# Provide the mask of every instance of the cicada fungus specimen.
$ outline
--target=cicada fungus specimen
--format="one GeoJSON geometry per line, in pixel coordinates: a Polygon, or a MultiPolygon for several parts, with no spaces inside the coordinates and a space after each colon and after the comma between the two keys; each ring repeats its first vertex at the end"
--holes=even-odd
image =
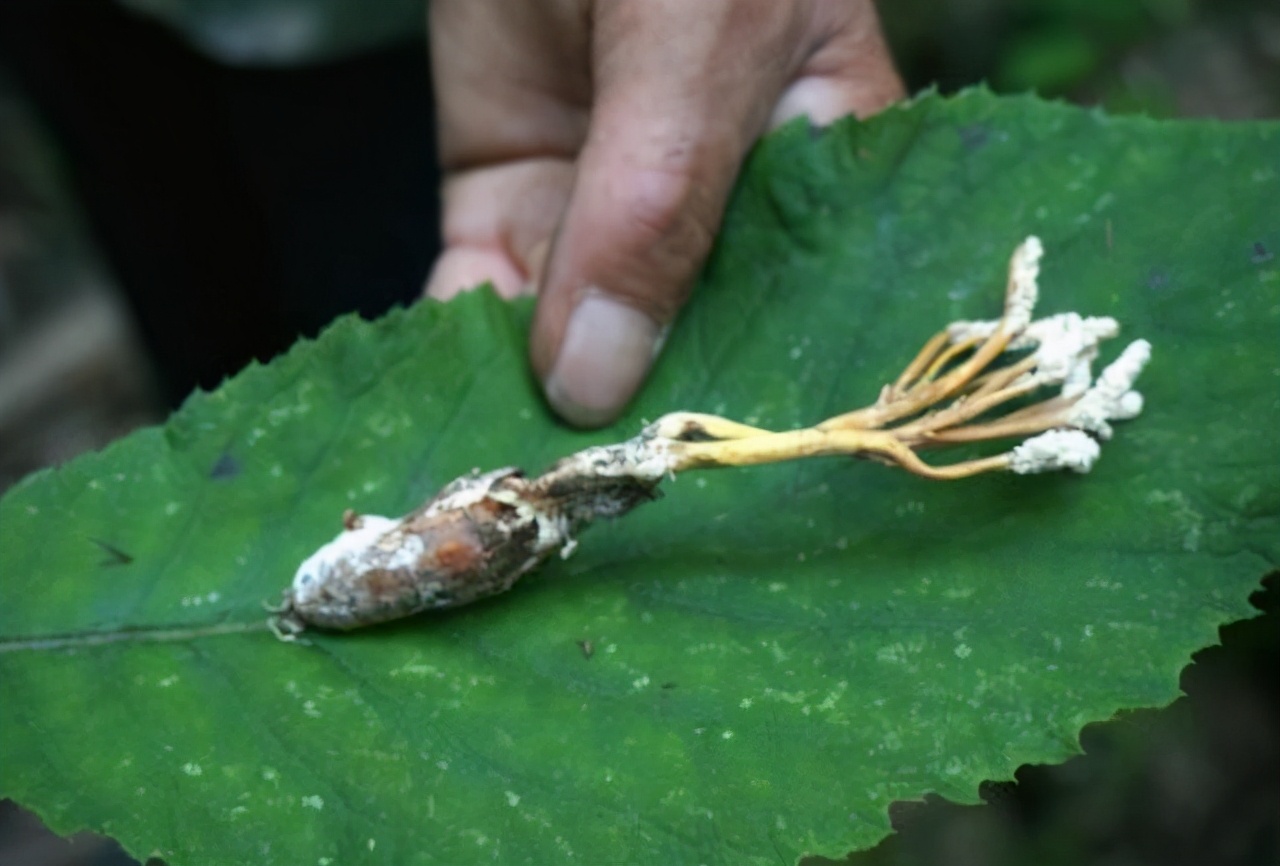
{"type": "Polygon", "coordinates": [[[1066,313],[1034,320],[1041,243],[1030,236],[1012,254],[1002,317],[991,321],[953,323],[931,338],[894,382],[884,386],[875,402],[804,429],[776,432],[705,414],[678,411],[661,417],[626,442],[588,448],[562,459],[536,478],[511,467],[457,478],[419,508],[401,518],[347,515],[343,532],[302,563],[271,622],[278,636],[290,640],[308,627],[347,630],[431,610],[459,606],[508,590],[518,579],[554,553],[569,554],[580,532],[599,518],[615,518],[656,497],[662,480],[688,470],[739,466],[830,455],[862,457],[932,479],[951,480],[989,472],[1035,473],[1058,470],[1089,471],[1112,432],[1110,422],[1137,416],[1143,399],[1132,387],[1151,352],[1145,340],[1134,341],[1095,380],[1091,370],[1101,342],[1119,333],[1115,319],[1066,313]],[[919,452],[948,445],[998,439],[1021,440],[1009,450],[995,455],[945,464],[926,463],[919,452]]]}

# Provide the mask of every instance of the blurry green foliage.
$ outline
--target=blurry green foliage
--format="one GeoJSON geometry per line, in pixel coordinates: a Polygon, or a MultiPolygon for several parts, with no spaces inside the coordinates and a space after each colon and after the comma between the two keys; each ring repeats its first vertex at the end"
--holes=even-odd
{"type": "MultiPolygon", "coordinates": [[[[1165,117],[1177,112],[1174,90],[1181,84],[1160,75],[1138,75],[1126,68],[1137,54],[1172,45],[1176,54],[1183,46],[1175,41],[1198,29],[1217,29],[1227,33],[1248,33],[1264,5],[1254,0],[899,0],[878,5],[896,56],[913,90],[935,85],[948,92],[983,80],[1002,92],[1034,91],[1044,96],[1099,103],[1112,112],[1142,112],[1165,117]]],[[[1209,51],[1247,50],[1228,41],[1226,46],[1210,46],[1209,51]]],[[[1236,58],[1245,62],[1266,63],[1264,58],[1236,58]]]]}

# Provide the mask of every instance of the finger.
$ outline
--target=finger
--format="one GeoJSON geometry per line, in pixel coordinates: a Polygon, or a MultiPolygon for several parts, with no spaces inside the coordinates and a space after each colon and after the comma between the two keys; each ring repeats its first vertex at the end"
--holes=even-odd
{"type": "Polygon", "coordinates": [[[590,70],[584,59],[588,56],[587,23],[576,0],[540,0],[536,3],[512,3],[507,0],[433,0],[429,5],[429,33],[442,167],[449,173],[480,167],[511,163],[532,157],[574,158],[585,137],[591,93],[590,70]]]}
{"type": "Polygon", "coordinates": [[[769,128],[775,128],[799,116],[806,116],[816,125],[826,125],[844,115],[869,116],[906,96],[904,85],[895,67],[873,3],[868,0],[852,3],[828,3],[822,11],[832,19],[824,23],[831,35],[804,63],[793,82],[785,89],[770,117],[769,128]]]}
{"type": "Polygon", "coordinates": [[[425,293],[442,301],[488,280],[504,298],[533,293],[543,265],[550,236],[567,202],[573,176],[573,166],[563,159],[530,159],[462,172],[447,180],[444,187],[443,250],[428,279],[425,293]]]}
{"type": "Polygon", "coordinates": [[[430,29],[442,167],[446,178],[443,190],[443,249],[426,284],[427,295],[443,299],[487,280],[505,297],[531,291],[539,278],[549,239],[566,204],[573,177],[573,161],[585,135],[589,84],[588,66],[564,63],[562,57],[586,49],[585,20],[580,20],[578,1],[511,4],[505,0],[435,0],[430,5],[430,29]]]}
{"type": "Polygon", "coordinates": [[[441,252],[432,267],[424,292],[425,296],[441,301],[446,301],[461,293],[485,284],[491,284],[500,296],[510,299],[532,292],[518,268],[502,251],[482,248],[450,248],[441,252]]]}
{"type": "Polygon", "coordinates": [[[598,95],[570,203],[552,249],[539,296],[531,347],[532,361],[553,407],[570,421],[587,427],[605,423],[617,416],[641,383],[709,248],[743,155],[763,128],[786,80],[799,68],[808,50],[803,25],[796,23],[793,4],[739,0],[703,0],[693,7],[680,0],[652,0],[643,4],[601,3],[598,8],[594,70],[598,95]]]}

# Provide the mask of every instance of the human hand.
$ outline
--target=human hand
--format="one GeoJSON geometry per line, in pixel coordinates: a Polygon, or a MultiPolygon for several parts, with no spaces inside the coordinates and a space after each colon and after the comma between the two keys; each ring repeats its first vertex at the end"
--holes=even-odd
{"type": "Polygon", "coordinates": [[[443,250],[427,283],[427,295],[442,299],[489,279],[502,295],[539,294],[531,339],[531,361],[553,409],[575,425],[599,427],[618,416],[645,377],[710,248],[743,156],[761,132],[802,114],[822,125],[850,112],[865,116],[901,97],[904,91],[884,42],[871,0],[532,0],[431,0],[430,26],[444,181],[443,250]]]}

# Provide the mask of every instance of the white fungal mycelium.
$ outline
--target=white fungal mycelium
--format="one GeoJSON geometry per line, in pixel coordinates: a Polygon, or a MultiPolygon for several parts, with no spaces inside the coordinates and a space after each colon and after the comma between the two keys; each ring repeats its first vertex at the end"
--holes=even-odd
{"type": "Polygon", "coordinates": [[[1001,330],[1009,336],[1008,351],[1030,351],[1035,366],[1017,382],[1037,386],[1060,386],[1060,396],[1073,401],[1055,418],[1054,428],[1031,438],[1007,453],[1010,469],[1021,474],[1062,469],[1087,472],[1099,455],[1097,439],[1106,440],[1113,434],[1109,421],[1136,418],[1143,406],[1142,395],[1132,387],[1151,354],[1151,345],[1143,339],[1134,342],[1094,381],[1091,364],[1098,355],[1101,342],[1118,336],[1120,326],[1112,317],[1085,317],[1071,311],[1035,320],[1029,320],[1038,292],[1036,285],[1040,244],[1031,236],[1014,255],[1010,265],[1010,285],[1005,317],[999,320],[953,322],[946,330],[950,344],[982,342],[1001,330]],[[1025,315],[1027,322],[1018,328],[1025,315]]]}
{"type": "Polygon", "coordinates": [[[1015,251],[1009,266],[1009,285],[1006,298],[1004,323],[1010,333],[1019,333],[1030,323],[1033,311],[1038,299],[1038,285],[1039,263],[1043,253],[1043,248],[1039,238],[1030,235],[1015,251]]]}
{"type": "MultiPolygon", "coordinates": [[[[1084,317],[1072,312],[1051,316],[1031,322],[1011,340],[1008,347],[1009,351],[1032,350],[1036,361],[1035,380],[1042,385],[1062,384],[1062,396],[1070,397],[1083,393],[1092,382],[1091,363],[1097,356],[1100,342],[1117,336],[1119,327],[1115,319],[1108,317],[1084,317]]],[[[999,320],[954,322],[948,328],[948,337],[951,343],[985,339],[995,333],[1000,324],[999,320]]]]}
{"type": "Polygon", "coordinates": [[[310,603],[322,590],[335,573],[367,558],[369,550],[384,542],[387,535],[400,525],[401,520],[375,515],[362,515],[357,526],[345,529],[331,541],[321,547],[301,564],[297,570],[291,585],[292,597],[300,604],[310,603]]]}
{"type": "Polygon", "coordinates": [[[1066,469],[1079,473],[1088,473],[1100,454],[1100,447],[1097,441],[1082,431],[1056,429],[1034,436],[1014,448],[1009,454],[1009,469],[1018,474],[1032,474],[1066,469]]]}
{"type": "Polygon", "coordinates": [[[1133,389],[1134,382],[1151,357],[1151,344],[1145,340],[1138,340],[1129,344],[1116,361],[1106,367],[1096,382],[1080,398],[1071,409],[1067,419],[1071,425],[1095,434],[1103,440],[1111,439],[1113,431],[1108,421],[1133,419],[1141,412],[1143,401],[1141,394],[1133,389]]]}

